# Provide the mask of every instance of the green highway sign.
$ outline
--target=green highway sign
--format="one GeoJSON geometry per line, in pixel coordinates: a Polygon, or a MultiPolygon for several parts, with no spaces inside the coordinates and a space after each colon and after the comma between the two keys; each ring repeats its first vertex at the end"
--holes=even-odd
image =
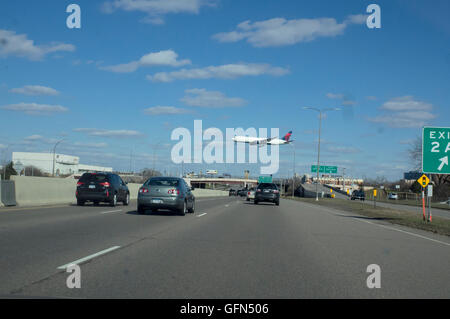
{"type": "MultiPolygon", "coordinates": [[[[323,173],[336,174],[338,173],[338,167],[336,166],[320,166],[320,168],[319,173],[323,173]]],[[[313,173],[317,173],[317,165],[312,165],[311,168],[311,172],[313,173]]]]}
{"type": "Polygon", "coordinates": [[[449,163],[450,151],[450,128],[428,127],[423,127],[422,162],[422,170],[424,173],[435,174],[450,174],[450,167],[449,163]]]}
{"type": "Polygon", "coordinates": [[[272,176],[260,176],[258,180],[258,183],[272,183],[272,176]]]}

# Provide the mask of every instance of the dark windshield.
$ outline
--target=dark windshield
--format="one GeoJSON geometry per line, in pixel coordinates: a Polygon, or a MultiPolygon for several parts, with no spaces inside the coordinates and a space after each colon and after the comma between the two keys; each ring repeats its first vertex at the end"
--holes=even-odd
{"type": "Polygon", "coordinates": [[[80,182],[103,182],[108,180],[107,175],[101,174],[94,174],[88,173],[90,174],[85,174],[80,178],[80,182]]]}
{"type": "Polygon", "coordinates": [[[259,184],[258,187],[258,189],[277,189],[277,186],[275,184],[263,183],[264,184],[259,184]]]}
{"type": "Polygon", "coordinates": [[[154,186],[162,186],[171,187],[175,187],[179,186],[179,180],[177,179],[151,179],[145,183],[147,184],[145,185],[154,186]]]}

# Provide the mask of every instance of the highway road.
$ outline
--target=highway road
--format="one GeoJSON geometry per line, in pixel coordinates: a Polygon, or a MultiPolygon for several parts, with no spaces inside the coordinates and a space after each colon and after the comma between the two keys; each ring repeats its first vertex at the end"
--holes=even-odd
{"type": "Polygon", "coordinates": [[[135,213],[136,203],[112,208],[107,206],[93,207],[62,206],[33,208],[9,208],[0,210],[0,296],[16,298],[28,297],[95,298],[329,298],[450,298],[450,238],[412,229],[391,225],[382,221],[296,201],[282,200],[279,207],[268,204],[254,205],[236,197],[197,199],[197,212],[193,215],[179,216],[164,213],[141,215],[135,213]],[[66,285],[68,274],[60,267],[81,259],[85,259],[81,266],[81,289],[69,289],[66,285]],[[375,263],[381,267],[381,288],[369,289],[366,284],[367,266],[375,263]]]}

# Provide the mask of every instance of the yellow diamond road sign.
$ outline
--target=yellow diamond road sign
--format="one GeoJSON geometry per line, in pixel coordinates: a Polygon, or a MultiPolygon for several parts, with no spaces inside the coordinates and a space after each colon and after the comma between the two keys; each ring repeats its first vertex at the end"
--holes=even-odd
{"type": "Polygon", "coordinates": [[[425,174],[416,181],[424,188],[427,187],[430,181],[430,180],[425,174]]]}

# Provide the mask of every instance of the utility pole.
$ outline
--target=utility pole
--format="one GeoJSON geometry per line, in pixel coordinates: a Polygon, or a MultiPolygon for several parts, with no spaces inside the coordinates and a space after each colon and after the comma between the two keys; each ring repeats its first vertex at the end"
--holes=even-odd
{"type": "Polygon", "coordinates": [[[295,161],[296,163],[295,158],[295,147],[293,143],[291,143],[291,144],[293,148],[293,170],[292,187],[292,198],[296,197],[295,196],[295,161]]]}
{"type": "Polygon", "coordinates": [[[346,187],[345,182],[345,172],[346,168],[342,168],[343,170],[343,192],[345,193],[346,192],[346,188],[344,187],[346,187]]]}
{"type": "Polygon", "coordinates": [[[56,149],[57,145],[61,143],[64,139],[59,140],[54,146],[53,151],[53,162],[52,177],[55,177],[55,163],[56,159],[55,157],[56,149]]]}
{"type": "Polygon", "coordinates": [[[319,112],[319,125],[318,146],[318,151],[317,166],[317,170],[316,191],[316,201],[320,200],[319,199],[318,190],[319,183],[320,163],[320,154],[321,138],[322,118],[322,113],[323,113],[327,111],[339,111],[342,109],[338,108],[332,108],[320,109],[312,107],[304,107],[303,109],[313,110],[319,112]]]}

